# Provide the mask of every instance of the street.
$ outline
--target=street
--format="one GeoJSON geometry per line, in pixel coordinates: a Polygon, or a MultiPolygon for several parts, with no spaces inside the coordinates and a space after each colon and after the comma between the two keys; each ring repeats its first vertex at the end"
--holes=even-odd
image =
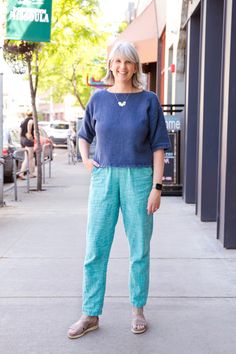
{"type": "Polygon", "coordinates": [[[216,223],[201,223],[195,213],[195,206],[184,204],[181,197],[163,197],[161,208],[156,214],[154,232],[152,241],[150,295],[145,313],[149,324],[149,330],[144,335],[133,335],[130,330],[131,313],[129,301],[128,284],[129,252],[121,218],[119,219],[109,264],[104,312],[100,319],[100,329],[77,340],[69,340],[66,336],[67,328],[79,318],[81,306],[82,270],[85,247],[87,204],[89,185],[89,174],[80,163],[68,166],[66,149],[55,149],[55,156],[52,166],[52,179],[47,179],[42,192],[31,191],[28,195],[23,187],[25,181],[19,181],[19,202],[13,202],[13,192],[8,192],[5,196],[6,207],[0,209],[0,311],[1,315],[0,350],[2,354],[147,354],[234,354],[236,345],[236,250],[225,250],[219,241],[215,239],[216,223]]]}

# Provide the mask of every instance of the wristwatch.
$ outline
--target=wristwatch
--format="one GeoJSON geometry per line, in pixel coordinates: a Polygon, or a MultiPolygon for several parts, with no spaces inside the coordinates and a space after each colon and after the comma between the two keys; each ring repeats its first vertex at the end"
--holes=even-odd
{"type": "Polygon", "coordinates": [[[162,188],[162,184],[157,183],[155,184],[154,184],[152,188],[158,190],[160,190],[161,192],[162,188]]]}

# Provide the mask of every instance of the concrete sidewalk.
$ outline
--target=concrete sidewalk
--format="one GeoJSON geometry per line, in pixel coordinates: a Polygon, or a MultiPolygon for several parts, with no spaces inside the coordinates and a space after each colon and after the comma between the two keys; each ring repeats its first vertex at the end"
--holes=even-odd
{"type": "Polygon", "coordinates": [[[85,246],[86,216],[89,176],[80,164],[73,166],[67,164],[66,150],[56,150],[52,180],[47,180],[46,191],[27,194],[21,189],[19,202],[15,203],[11,194],[6,196],[7,206],[0,211],[0,353],[7,354],[137,354],[236,354],[236,251],[223,249],[221,243],[215,239],[215,223],[201,223],[194,214],[194,206],[184,204],[181,198],[173,197],[163,197],[160,211],[156,214],[152,248],[150,295],[146,313],[150,328],[145,334],[138,336],[130,333],[130,308],[128,295],[128,245],[125,237],[121,219],[119,222],[109,264],[104,312],[100,322],[100,329],[77,340],[70,340],[66,338],[67,327],[79,317],[81,305],[82,269],[85,246]]]}

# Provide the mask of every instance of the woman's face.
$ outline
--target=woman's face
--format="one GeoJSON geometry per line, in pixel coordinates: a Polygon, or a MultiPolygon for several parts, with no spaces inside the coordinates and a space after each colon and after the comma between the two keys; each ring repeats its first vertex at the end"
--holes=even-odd
{"type": "Polygon", "coordinates": [[[110,70],[113,72],[115,83],[128,83],[132,82],[132,79],[133,75],[136,71],[136,64],[132,62],[126,58],[122,56],[116,56],[112,61],[110,65],[110,70]]]}

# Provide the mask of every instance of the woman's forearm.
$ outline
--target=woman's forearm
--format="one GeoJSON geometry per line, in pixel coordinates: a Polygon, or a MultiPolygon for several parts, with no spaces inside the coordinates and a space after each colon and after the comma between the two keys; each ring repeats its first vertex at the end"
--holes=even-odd
{"type": "Polygon", "coordinates": [[[162,184],[162,180],[164,171],[164,150],[162,149],[157,149],[153,154],[153,184],[160,183],[158,184],[162,184]]]}
{"type": "Polygon", "coordinates": [[[82,159],[83,162],[85,163],[89,158],[89,149],[90,145],[86,140],[79,138],[79,148],[82,159]]]}
{"type": "Polygon", "coordinates": [[[33,131],[33,120],[29,120],[28,124],[27,125],[27,131],[26,136],[29,140],[33,140],[32,129],[33,131]]]}

